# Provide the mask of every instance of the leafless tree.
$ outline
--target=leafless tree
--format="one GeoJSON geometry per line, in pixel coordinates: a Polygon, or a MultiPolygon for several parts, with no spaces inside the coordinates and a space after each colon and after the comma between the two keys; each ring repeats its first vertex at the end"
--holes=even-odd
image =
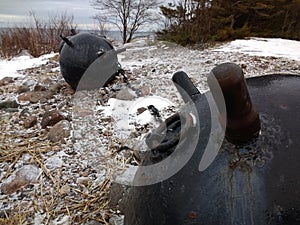
{"type": "Polygon", "coordinates": [[[158,14],[156,13],[157,9],[160,4],[159,0],[92,0],[91,5],[99,12],[95,17],[99,22],[99,18],[106,18],[107,23],[112,24],[120,30],[122,38],[123,43],[127,43],[131,41],[135,33],[143,27],[148,24],[152,24],[158,22],[158,14]]]}

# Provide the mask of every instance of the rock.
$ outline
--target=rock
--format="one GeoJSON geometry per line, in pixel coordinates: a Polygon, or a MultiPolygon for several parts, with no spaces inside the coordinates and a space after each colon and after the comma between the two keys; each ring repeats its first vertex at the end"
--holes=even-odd
{"type": "Polygon", "coordinates": [[[33,165],[25,165],[10,176],[8,177],[6,181],[4,181],[1,187],[2,192],[9,195],[13,193],[30,184],[36,183],[41,172],[41,170],[37,167],[33,165]]]}
{"type": "Polygon", "coordinates": [[[61,120],[53,126],[50,130],[48,134],[48,139],[52,142],[60,142],[64,143],[66,138],[68,138],[70,135],[71,129],[71,125],[69,121],[65,120],[61,120]]]}
{"type": "Polygon", "coordinates": [[[50,91],[54,93],[58,93],[62,88],[64,86],[60,83],[57,83],[55,84],[50,87],[50,91]]]}
{"type": "Polygon", "coordinates": [[[137,97],[137,95],[132,89],[125,87],[127,88],[125,88],[121,90],[117,93],[116,98],[120,100],[132,100],[137,97]]]}
{"type": "Polygon", "coordinates": [[[91,181],[89,177],[79,177],[78,179],[77,177],[76,183],[80,186],[88,186],[90,182],[91,181]]]}
{"type": "Polygon", "coordinates": [[[109,225],[123,225],[124,223],[124,217],[123,215],[117,216],[119,215],[113,215],[109,220],[109,225]]]}
{"type": "Polygon", "coordinates": [[[36,125],[37,123],[37,117],[35,116],[30,116],[23,119],[23,124],[26,129],[27,127],[27,129],[32,127],[36,125]]]}
{"type": "Polygon", "coordinates": [[[18,100],[21,101],[28,101],[32,103],[36,103],[42,100],[47,100],[51,98],[54,94],[53,92],[49,91],[28,91],[30,92],[22,93],[22,94],[18,96],[18,100]]]}
{"type": "Polygon", "coordinates": [[[55,156],[55,157],[48,158],[45,162],[44,164],[47,169],[51,170],[60,168],[63,164],[63,160],[59,157],[55,156]]]}
{"type": "Polygon", "coordinates": [[[60,121],[65,119],[63,115],[57,110],[50,110],[52,111],[47,111],[43,114],[41,124],[41,126],[43,129],[47,127],[48,126],[53,126],[60,121]]]}
{"type": "Polygon", "coordinates": [[[69,95],[73,95],[76,91],[69,85],[67,84],[63,86],[62,89],[62,94],[68,96],[69,95]]]}
{"type": "Polygon", "coordinates": [[[18,108],[19,106],[19,104],[14,100],[10,100],[2,102],[0,104],[0,109],[5,109],[14,108],[18,108]]]}
{"type": "Polygon", "coordinates": [[[70,193],[71,191],[71,187],[67,184],[65,185],[63,185],[60,189],[60,194],[62,195],[66,195],[70,193]]]}
{"type": "Polygon", "coordinates": [[[149,86],[143,85],[140,89],[141,96],[146,96],[150,94],[150,90],[149,86]]]}
{"type": "Polygon", "coordinates": [[[47,90],[46,87],[43,86],[39,84],[36,84],[34,87],[34,91],[37,92],[46,91],[47,90]]]}
{"type": "Polygon", "coordinates": [[[139,115],[146,111],[148,109],[144,107],[140,107],[142,108],[138,108],[137,111],[138,115],[139,115]]]}
{"type": "Polygon", "coordinates": [[[19,94],[24,93],[30,91],[30,87],[27,87],[29,86],[22,84],[24,85],[20,85],[17,90],[18,95],[19,94]]]}
{"type": "Polygon", "coordinates": [[[4,77],[4,78],[0,80],[0,86],[5,86],[6,85],[14,82],[14,79],[11,77],[4,77]]]}

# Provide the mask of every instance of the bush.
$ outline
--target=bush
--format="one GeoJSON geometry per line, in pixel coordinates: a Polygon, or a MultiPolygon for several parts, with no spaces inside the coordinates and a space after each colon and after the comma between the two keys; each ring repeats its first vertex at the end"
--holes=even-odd
{"type": "Polygon", "coordinates": [[[59,44],[61,40],[59,35],[68,36],[71,34],[71,30],[77,28],[72,24],[73,20],[73,16],[69,16],[68,17],[66,13],[54,16],[49,18],[48,22],[41,22],[33,13],[32,15],[34,22],[34,27],[19,27],[9,28],[5,30],[0,33],[0,53],[1,57],[6,58],[10,58],[17,55],[23,50],[27,50],[32,56],[37,57],[49,53],[58,51],[59,44]]]}
{"type": "Polygon", "coordinates": [[[250,36],[251,36],[251,32],[249,27],[247,26],[249,25],[244,25],[243,27],[238,29],[234,29],[227,27],[218,31],[216,35],[214,35],[212,39],[215,41],[225,41],[232,40],[240,38],[244,38],[250,36]]]}

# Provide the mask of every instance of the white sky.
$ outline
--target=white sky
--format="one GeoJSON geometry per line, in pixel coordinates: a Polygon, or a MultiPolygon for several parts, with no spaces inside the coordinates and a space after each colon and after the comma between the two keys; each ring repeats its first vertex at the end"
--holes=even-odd
{"type": "MultiPolygon", "coordinates": [[[[34,11],[38,18],[44,19],[48,19],[49,15],[53,15],[60,14],[65,12],[69,15],[74,15],[74,23],[78,25],[78,27],[83,29],[90,28],[94,26],[95,22],[92,18],[97,12],[91,5],[91,0],[0,0],[0,27],[5,27],[17,25],[24,25],[24,23],[29,23],[30,19],[29,15],[30,11],[34,11]]],[[[174,0],[161,0],[161,2],[169,2],[174,0]]]]}
{"type": "Polygon", "coordinates": [[[85,24],[94,24],[94,19],[90,18],[96,14],[96,10],[92,8],[88,0],[0,0],[0,27],[4,27],[18,25],[23,25],[30,22],[30,18],[29,15],[31,10],[38,16],[36,17],[47,20],[49,16],[58,15],[65,12],[69,15],[74,15],[74,23],[79,25],[85,26],[85,24]]]}

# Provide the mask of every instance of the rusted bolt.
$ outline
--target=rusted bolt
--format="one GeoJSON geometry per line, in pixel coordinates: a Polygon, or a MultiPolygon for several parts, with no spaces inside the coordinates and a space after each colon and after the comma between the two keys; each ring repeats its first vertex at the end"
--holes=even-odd
{"type": "Polygon", "coordinates": [[[250,97],[244,76],[242,69],[237,65],[233,63],[223,63],[213,69],[208,77],[208,84],[218,107],[220,112],[220,116],[221,122],[226,121],[226,130],[225,135],[229,142],[236,143],[245,142],[254,137],[258,135],[261,128],[260,122],[259,115],[251,101],[250,97]],[[220,107],[220,98],[217,98],[216,85],[220,85],[219,86],[222,92],[224,98],[226,111],[220,107]],[[226,114],[226,119],[224,117],[226,114]]]}

